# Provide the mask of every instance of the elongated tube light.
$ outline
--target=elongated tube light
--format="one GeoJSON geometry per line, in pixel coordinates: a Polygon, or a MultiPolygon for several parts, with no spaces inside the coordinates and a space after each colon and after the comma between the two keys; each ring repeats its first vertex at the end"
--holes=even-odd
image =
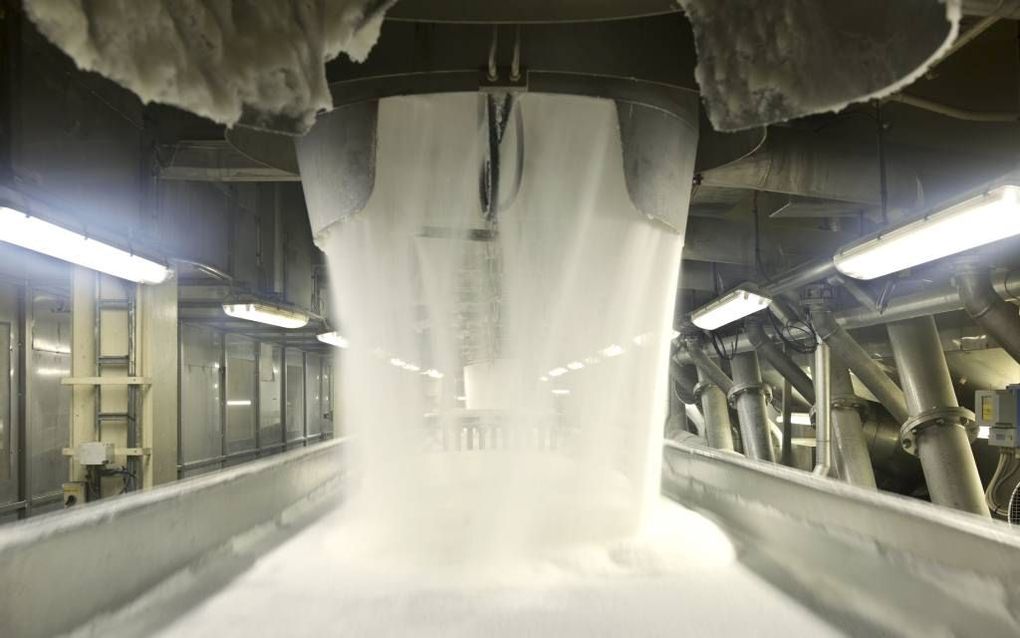
{"type": "Polygon", "coordinates": [[[833,259],[834,266],[842,273],[857,279],[869,280],[1004,239],[1020,235],[1020,187],[1008,184],[995,187],[980,195],[840,250],[833,259]]]}
{"type": "Polygon", "coordinates": [[[342,349],[348,348],[349,344],[348,340],[335,331],[329,332],[317,335],[317,339],[321,342],[334,347],[342,349]]]}
{"type": "Polygon", "coordinates": [[[739,287],[720,298],[692,312],[691,317],[692,323],[703,330],[714,330],[768,307],[771,303],[771,298],[757,292],[752,291],[745,287],[739,287]]]}
{"type": "Polygon", "coordinates": [[[238,303],[234,304],[223,304],[223,312],[231,317],[275,326],[287,329],[295,329],[305,326],[309,319],[308,315],[294,310],[286,309],[262,303],[238,303]]]}
{"type": "Polygon", "coordinates": [[[170,276],[170,270],[163,265],[43,220],[6,206],[0,206],[0,241],[11,244],[119,278],[143,284],[160,284],[170,276]]]}

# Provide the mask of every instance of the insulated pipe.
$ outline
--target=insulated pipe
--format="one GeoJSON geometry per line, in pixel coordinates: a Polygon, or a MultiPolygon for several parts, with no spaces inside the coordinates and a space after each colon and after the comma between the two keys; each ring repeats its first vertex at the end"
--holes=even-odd
{"type": "Polygon", "coordinates": [[[769,431],[769,423],[766,407],[766,397],[769,393],[769,389],[763,382],[761,375],[757,354],[753,352],[738,354],[731,360],[734,382],[727,398],[737,409],[745,455],[751,458],[775,462],[775,453],[769,431]]]}
{"type": "Polygon", "coordinates": [[[750,318],[745,321],[745,328],[748,339],[758,354],[762,357],[810,403],[813,404],[815,400],[814,386],[810,378],[792,358],[775,345],[765,332],[759,320],[750,318]]]}
{"type": "Polygon", "coordinates": [[[831,363],[830,375],[832,432],[836,450],[835,459],[838,474],[842,479],[851,484],[876,490],[876,482],[873,467],[864,433],[861,412],[865,407],[865,403],[854,394],[849,369],[837,357],[831,363]]]}
{"type": "Polygon", "coordinates": [[[689,354],[691,362],[696,366],[699,372],[699,379],[702,373],[707,377],[726,394],[730,392],[733,386],[733,382],[727,374],[705,354],[700,343],[696,340],[686,340],[686,349],[689,354]]]}
{"type": "Polygon", "coordinates": [[[990,517],[966,427],[973,424],[973,414],[959,407],[951,377],[933,316],[890,323],[887,328],[894,356],[904,388],[910,419],[902,426],[901,437],[905,449],[919,457],[932,501],[936,504],[990,517]]]}
{"type": "Polygon", "coordinates": [[[831,312],[827,309],[814,309],[811,315],[812,322],[819,338],[831,347],[836,357],[848,366],[853,372],[900,424],[906,421],[909,416],[903,392],[860,345],[851,337],[847,331],[836,323],[831,312]]]}
{"type": "Polygon", "coordinates": [[[815,410],[816,444],[815,448],[816,456],[816,461],[813,473],[822,476],[829,476],[832,465],[832,457],[830,444],[831,438],[831,418],[830,355],[830,348],[824,341],[819,341],[816,346],[813,373],[816,399],[815,410]]]}
{"type": "Polygon", "coordinates": [[[1015,360],[1020,362],[1020,311],[1012,304],[1006,301],[994,291],[988,269],[978,268],[967,268],[955,276],[955,282],[959,291],[960,298],[969,316],[985,330],[1015,360]]]}
{"type": "Polygon", "coordinates": [[[725,393],[718,387],[704,371],[698,368],[698,376],[700,381],[696,389],[696,393],[700,399],[704,421],[704,429],[705,437],[712,448],[722,450],[735,451],[731,428],[728,406],[725,393]]]}

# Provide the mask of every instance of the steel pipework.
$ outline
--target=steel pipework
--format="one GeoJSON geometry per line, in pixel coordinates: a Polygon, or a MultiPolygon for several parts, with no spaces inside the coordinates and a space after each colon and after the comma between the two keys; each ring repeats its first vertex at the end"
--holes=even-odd
{"type": "Polygon", "coordinates": [[[873,466],[863,428],[862,412],[865,408],[865,402],[854,394],[849,368],[838,359],[834,357],[830,363],[831,413],[832,431],[836,452],[835,456],[836,470],[841,479],[851,484],[871,489],[877,489],[873,466]]]}
{"type": "Polygon", "coordinates": [[[812,380],[792,358],[775,345],[765,332],[759,319],[749,317],[745,322],[746,334],[754,350],[762,357],[812,405],[815,401],[815,393],[812,380]]]}
{"type": "Polygon", "coordinates": [[[901,424],[907,420],[909,414],[903,392],[860,345],[852,338],[846,330],[837,324],[830,310],[816,307],[811,314],[812,321],[819,338],[831,348],[836,356],[851,370],[893,416],[901,424]]]}
{"type": "Polygon", "coordinates": [[[991,282],[990,273],[987,268],[973,267],[966,267],[955,276],[955,282],[963,305],[969,316],[1000,344],[1013,359],[1020,362],[1020,311],[1012,304],[1006,301],[996,293],[991,282]]]}
{"type": "Polygon", "coordinates": [[[721,450],[734,451],[734,446],[726,394],[711,379],[702,369],[698,368],[699,383],[694,390],[695,395],[700,401],[704,418],[704,433],[710,447],[721,450]]]}
{"type": "Polygon", "coordinates": [[[727,396],[730,403],[737,409],[745,455],[751,458],[775,462],[775,453],[769,430],[769,423],[766,408],[766,398],[771,394],[768,387],[762,380],[757,354],[753,352],[738,354],[731,361],[734,382],[727,396]]]}
{"type": "Polygon", "coordinates": [[[901,427],[901,442],[905,450],[919,457],[932,501],[944,506],[990,517],[967,430],[974,425],[973,413],[959,406],[933,316],[890,323],[887,328],[894,357],[901,377],[910,417],[901,427]]]}
{"type": "Polygon", "coordinates": [[[813,372],[816,398],[815,409],[816,444],[816,461],[813,473],[822,476],[829,476],[832,467],[831,440],[831,402],[830,371],[831,364],[829,347],[824,341],[819,341],[816,345],[813,372]]]}

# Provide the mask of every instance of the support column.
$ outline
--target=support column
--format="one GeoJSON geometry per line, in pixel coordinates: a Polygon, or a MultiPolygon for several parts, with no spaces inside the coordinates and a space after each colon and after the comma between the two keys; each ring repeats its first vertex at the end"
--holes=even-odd
{"type": "Polygon", "coordinates": [[[155,286],[141,286],[139,296],[139,322],[140,338],[139,365],[140,375],[151,378],[151,386],[144,391],[141,408],[142,445],[152,451],[144,460],[142,485],[146,489],[178,479],[178,395],[179,387],[178,364],[178,290],[176,274],[165,282],[155,286]]]}
{"type": "Polygon", "coordinates": [[[919,457],[932,501],[937,504],[990,517],[970,443],[969,429],[974,427],[974,414],[959,406],[933,316],[888,323],[887,328],[909,411],[909,418],[901,429],[901,439],[904,449],[919,457]]]}
{"type": "Polygon", "coordinates": [[[877,490],[874,472],[866,440],[864,434],[861,413],[865,406],[864,402],[854,394],[849,368],[836,358],[832,359],[830,372],[832,430],[835,444],[835,462],[838,475],[847,483],[877,490]]]}
{"type": "MultiPolygon", "coordinates": [[[[96,349],[96,271],[75,266],[72,271],[71,303],[72,307],[71,362],[71,378],[98,377],[96,349]]],[[[72,385],[71,419],[69,447],[74,450],[81,444],[98,440],[96,425],[96,387],[91,385],[72,385]]],[[[85,468],[70,457],[69,481],[86,481],[85,468]]]]}
{"type": "Polygon", "coordinates": [[[738,414],[745,455],[751,458],[775,462],[775,452],[771,439],[766,408],[766,397],[770,392],[762,380],[758,358],[755,352],[737,354],[731,361],[734,383],[727,398],[735,404],[738,414]]]}
{"type": "Polygon", "coordinates": [[[699,382],[695,389],[695,394],[700,400],[704,417],[705,436],[711,448],[731,451],[735,450],[732,434],[727,401],[725,393],[699,367],[698,372],[699,382]]]}

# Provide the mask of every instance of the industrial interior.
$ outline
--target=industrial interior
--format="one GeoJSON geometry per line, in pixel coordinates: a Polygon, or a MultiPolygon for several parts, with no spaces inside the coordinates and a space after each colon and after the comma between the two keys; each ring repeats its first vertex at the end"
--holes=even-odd
{"type": "Polygon", "coordinates": [[[729,635],[1017,636],[1020,627],[1020,0],[504,0],[328,0],[323,1],[3,0],[0,26],[0,635],[592,636],[729,635]]]}

